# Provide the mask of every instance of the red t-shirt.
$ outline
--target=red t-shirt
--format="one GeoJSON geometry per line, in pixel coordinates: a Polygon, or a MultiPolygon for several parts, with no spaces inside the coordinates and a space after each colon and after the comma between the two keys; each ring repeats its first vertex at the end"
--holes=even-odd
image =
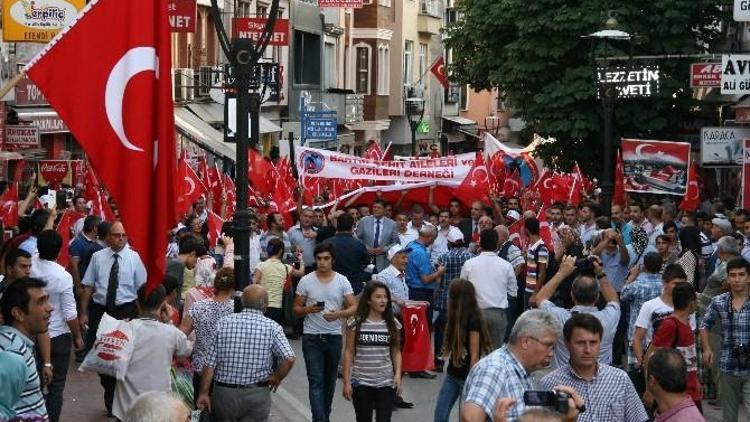
{"type": "Polygon", "coordinates": [[[696,344],[695,335],[689,324],[685,324],[674,316],[671,316],[661,322],[653,337],[651,345],[654,347],[661,347],[674,348],[681,352],[687,365],[687,393],[693,400],[698,401],[702,398],[697,372],[697,365],[696,344]]]}

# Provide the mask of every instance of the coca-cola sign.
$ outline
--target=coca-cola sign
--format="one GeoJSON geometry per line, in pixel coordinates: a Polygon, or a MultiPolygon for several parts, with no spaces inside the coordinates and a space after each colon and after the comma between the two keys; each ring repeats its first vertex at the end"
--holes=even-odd
{"type": "Polygon", "coordinates": [[[69,162],[64,160],[43,160],[39,162],[39,172],[47,183],[54,182],[60,183],[68,175],[69,167],[69,162]]]}

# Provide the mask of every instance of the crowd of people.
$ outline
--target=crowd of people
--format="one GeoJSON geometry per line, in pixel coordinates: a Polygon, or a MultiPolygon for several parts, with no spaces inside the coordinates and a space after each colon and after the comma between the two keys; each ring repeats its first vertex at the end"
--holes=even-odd
{"type": "MultiPolygon", "coordinates": [[[[18,233],[2,245],[0,368],[3,390],[0,396],[0,420],[60,420],[66,376],[73,358],[80,362],[97,343],[97,328],[105,315],[132,322],[135,348],[124,378],[100,374],[104,413],[121,421],[185,420],[190,409],[201,410],[219,421],[264,421],[269,417],[272,395],[298,360],[290,341],[301,340],[312,421],[332,421],[335,386],[341,381],[344,398],[352,402],[357,421],[389,421],[394,410],[431,405],[435,422],[448,421],[457,401],[461,420],[702,421],[703,403],[720,404],[724,421],[736,421],[741,407],[750,410],[750,305],[750,223],[746,211],[730,209],[721,202],[705,203],[703,211],[678,213],[673,202],[640,197],[625,205],[613,205],[607,218],[596,202],[584,201],[578,207],[556,203],[544,209],[525,209],[521,198],[493,198],[492,205],[476,201],[469,207],[454,199],[446,209],[416,203],[407,209],[378,199],[366,205],[355,199],[329,209],[300,208],[295,224],[285,231],[283,215],[256,210],[250,221],[250,285],[243,286],[234,279],[234,235],[231,224],[226,224],[216,245],[209,238],[205,200],[199,200],[171,233],[166,274],[160,286],[146,291],[147,274],[138,252],[130,248],[124,224],[88,214],[71,226],[71,242],[66,246],[55,227],[59,211],[39,208],[21,218],[18,233]],[[402,313],[409,306],[424,306],[435,358],[423,371],[403,372],[404,335],[402,313]],[[405,375],[431,382],[444,371],[437,399],[431,403],[411,403],[401,378],[405,375]],[[187,388],[171,392],[180,376],[188,376],[187,388]]],[[[85,215],[85,205],[75,197],[69,205],[85,215]]]]}

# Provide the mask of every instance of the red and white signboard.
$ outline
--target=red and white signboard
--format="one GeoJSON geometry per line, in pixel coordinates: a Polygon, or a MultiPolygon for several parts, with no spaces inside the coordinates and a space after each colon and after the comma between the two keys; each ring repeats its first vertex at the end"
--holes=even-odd
{"type": "Polygon", "coordinates": [[[324,8],[324,7],[337,8],[363,8],[363,0],[318,0],[319,7],[324,8]]]}
{"type": "Polygon", "coordinates": [[[15,87],[15,97],[17,106],[45,105],[49,104],[41,91],[29,78],[23,77],[15,87]]]}
{"type": "Polygon", "coordinates": [[[690,165],[690,143],[649,140],[623,139],[621,143],[623,165],[624,187],[626,191],[635,192],[684,196],[687,192],[688,178],[688,169],[690,165]]]}
{"type": "Polygon", "coordinates": [[[743,209],[750,209],[750,200],[750,139],[744,139],[744,150],[742,186],[742,199],[743,209]]]}
{"type": "Polygon", "coordinates": [[[714,87],[721,87],[721,81],[722,67],[721,63],[695,63],[691,65],[690,74],[691,88],[714,87]]]}
{"type": "Polygon", "coordinates": [[[196,29],[196,19],[197,7],[196,0],[170,0],[168,4],[168,13],[171,32],[182,33],[193,33],[196,29]]]}
{"type": "Polygon", "coordinates": [[[379,161],[325,150],[301,147],[294,150],[297,154],[297,163],[300,174],[306,177],[333,178],[338,179],[358,179],[405,182],[436,181],[451,181],[455,183],[461,183],[472,168],[475,158],[475,153],[469,153],[446,157],[434,158],[423,158],[405,161],[379,161]]]}
{"type": "Polygon", "coordinates": [[[69,162],[65,160],[41,160],[39,163],[39,170],[40,174],[47,183],[52,182],[60,183],[68,176],[69,170],[69,162]]]}
{"type": "MultiPolygon", "coordinates": [[[[267,20],[266,18],[234,18],[232,28],[232,38],[250,39],[253,41],[258,41],[265,28],[267,20]]],[[[277,19],[275,23],[273,33],[269,42],[271,46],[289,46],[289,19],[277,19]]]]}
{"type": "Polygon", "coordinates": [[[26,125],[5,125],[5,133],[4,146],[12,149],[15,148],[30,148],[39,147],[40,137],[40,131],[38,127],[26,125]]]}

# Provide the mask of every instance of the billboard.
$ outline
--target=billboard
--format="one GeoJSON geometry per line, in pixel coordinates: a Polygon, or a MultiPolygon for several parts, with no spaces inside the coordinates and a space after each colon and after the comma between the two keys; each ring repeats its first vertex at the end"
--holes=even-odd
{"type": "Polygon", "coordinates": [[[682,196],[686,195],[688,180],[688,169],[690,165],[690,143],[651,140],[623,139],[621,145],[623,165],[624,187],[626,191],[643,193],[677,195],[682,196]]]}
{"type": "MultiPolygon", "coordinates": [[[[232,38],[250,39],[255,42],[258,41],[265,28],[267,21],[265,18],[234,18],[232,21],[232,38]]],[[[273,46],[289,46],[289,19],[277,19],[275,23],[271,37],[268,45],[273,46]]]]}
{"type": "Polygon", "coordinates": [[[743,140],[750,137],[750,128],[736,127],[705,127],[701,129],[701,166],[742,166],[743,140]]]}
{"type": "Polygon", "coordinates": [[[79,11],[85,6],[86,0],[4,0],[3,5],[3,40],[7,42],[28,42],[47,43],[62,29],[72,22],[77,16],[79,11]]]}

